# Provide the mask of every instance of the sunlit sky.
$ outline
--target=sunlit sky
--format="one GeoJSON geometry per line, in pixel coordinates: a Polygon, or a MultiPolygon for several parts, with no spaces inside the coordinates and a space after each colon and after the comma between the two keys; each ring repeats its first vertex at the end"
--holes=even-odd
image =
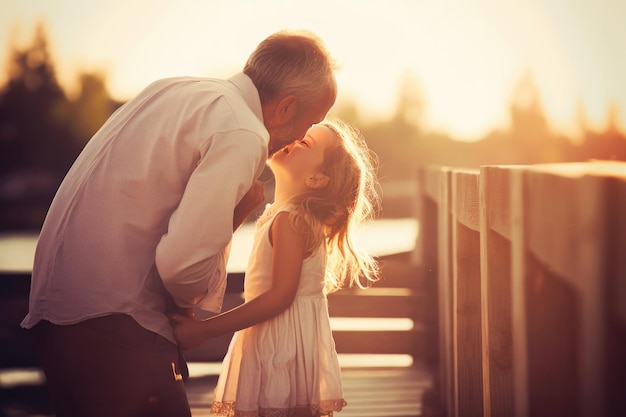
{"type": "Polygon", "coordinates": [[[515,85],[526,71],[531,71],[542,97],[544,108],[555,130],[576,135],[576,116],[579,103],[583,102],[589,124],[598,129],[606,125],[608,105],[618,104],[621,127],[626,124],[626,0],[318,0],[312,1],[254,0],[0,0],[0,46],[4,55],[0,69],[0,81],[4,81],[10,45],[23,46],[31,42],[36,21],[45,19],[52,54],[61,83],[71,94],[79,71],[96,71],[105,74],[109,90],[116,99],[126,100],[156,78],[182,75],[205,76],[228,76],[241,69],[248,55],[264,37],[281,29],[308,29],[320,35],[341,67],[338,76],[340,91],[339,100],[354,98],[365,115],[386,117],[394,111],[400,77],[410,72],[417,80],[425,106],[425,122],[429,128],[449,133],[459,139],[476,139],[490,130],[507,125],[509,105],[515,85]]]}

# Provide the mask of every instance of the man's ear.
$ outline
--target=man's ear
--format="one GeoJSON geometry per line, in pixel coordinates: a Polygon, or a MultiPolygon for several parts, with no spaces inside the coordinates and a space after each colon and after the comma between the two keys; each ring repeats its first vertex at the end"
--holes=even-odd
{"type": "Polygon", "coordinates": [[[280,124],[290,123],[293,120],[297,113],[298,107],[298,100],[296,95],[290,94],[280,99],[276,107],[276,117],[280,124]]]}
{"type": "Polygon", "coordinates": [[[328,186],[330,178],[327,175],[320,173],[314,175],[309,177],[305,180],[305,184],[310,188],[315,189],[322,189],[328,186]]]}

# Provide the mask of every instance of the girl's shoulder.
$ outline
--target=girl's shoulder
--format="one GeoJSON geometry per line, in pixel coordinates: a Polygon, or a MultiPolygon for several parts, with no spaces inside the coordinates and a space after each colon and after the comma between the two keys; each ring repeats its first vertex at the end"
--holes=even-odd
{"type": "Polygon", "coordinates": [[[271,225],[278,214],[283,213],[288,213],[290,216],[295,207],[291,204],[281,205],[274,203],[268,203],[263,211],[257,220],[256,224],[258,228],[268,223],[271,225]]]}

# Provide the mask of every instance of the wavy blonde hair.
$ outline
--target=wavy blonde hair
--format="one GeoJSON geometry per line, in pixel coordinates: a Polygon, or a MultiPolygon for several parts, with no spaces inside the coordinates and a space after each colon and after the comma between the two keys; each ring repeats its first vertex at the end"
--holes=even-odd
{"type": "Polygon", "coordinates": [[[300,195],[292,201],[294,208],[291,213],[291,221],[297,229],[308,232],[307,250],[312,250],[324,242],[327,248],[327,264],[325,282],[325,292],[332,292],[346,285],[365,288],[378,279],[378,262],[362,248],[355,244],[353,234],[355,227],[361,223],[373,220],[380,207],[376,174],[377,156],[369,150],[360,132],[354,127],[340,120],[328,120],[319,124],[332,130],[338,138],[337,144],[326,149],[321,171],[330,178],[328,185],[322,189],[316,189],[300,195]]]}

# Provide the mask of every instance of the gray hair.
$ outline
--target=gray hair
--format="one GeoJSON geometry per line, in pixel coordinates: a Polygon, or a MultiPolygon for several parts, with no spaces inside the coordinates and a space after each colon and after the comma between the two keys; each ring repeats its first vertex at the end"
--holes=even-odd
{"type": "Polygon", "coordinates": [[[302,103],[305,108],[330,91],[336,89],[333,71],[337,68],[321,39],[313,33],[305,31],[280,31],[269,36],[259,44],[246,63],[243,72],[250,77],[259,92],[261,103],[265,104],[279,97],[290,94],[296,95],[302,103]]]}

